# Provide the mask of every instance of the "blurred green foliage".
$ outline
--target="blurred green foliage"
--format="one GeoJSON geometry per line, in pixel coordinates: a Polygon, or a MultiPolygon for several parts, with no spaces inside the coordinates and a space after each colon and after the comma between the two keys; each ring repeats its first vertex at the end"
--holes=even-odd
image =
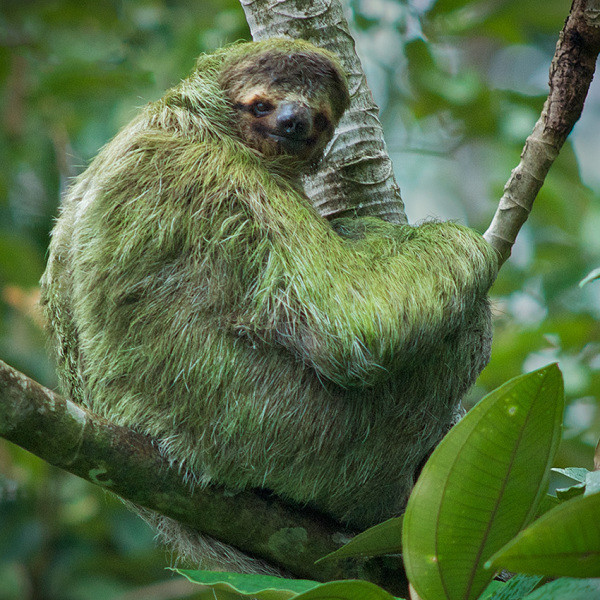
{"type": "MultiPolygon", "coordinates": [[[[140,107],[190,72],[197,54],[249,35],[238,0],[2,0],[0,14],[0,357],[49,387],[57,385],[35,308],[37,283],[43,269],[49,232],[66,184],[140,107]]],[[[482,231],[488,226],[506,181],[545,99],[548,67],[569,5],[561,0],[504,0],[500,2],[455,0],[346,0],[362,61],[379,105],[390,151],[411,221],[433,216],[461,220],[482,231]]],[[[472,402],[513,376],[557,360],[565,375],[568,406],[559,464],[590,467],[600,428],[600,281],[594,280],[579,288],[578,282],[600,264],[600,85],[593,85],[582,118],[553,168],[508,263],[504,267],[493,291],[497,319],[493,358],[468,400],[472,402]]],[[[164,570],[170,557],[153,546],[151,530],[114,500],[88,484],[52,468],[8,443],[0,443],[0,599],[111,600],[160,580],[173,581],[164,570]]],[[[154,598],[150,589],[137,597],[154,598]]]]}

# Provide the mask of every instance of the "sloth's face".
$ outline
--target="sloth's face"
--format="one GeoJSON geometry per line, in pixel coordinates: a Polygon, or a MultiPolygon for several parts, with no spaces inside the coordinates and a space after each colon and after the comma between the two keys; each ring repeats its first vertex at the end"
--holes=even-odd
{"type": "Polygon", "coordinates": [[[317,103],[317,99],[304,97],[300,94],[284,93],[278,92],[277,88],[253,88],[234,100],[234,108],[237,114],[237,121],[240,134],[247,145],[259,151],[267,157],[288,155],[304,162],[313,162],[319,158],[333,134],[334,126],[332,122],[331,109],[326,101],[317,103]]]}
{"type": "Polygon", "coordinates": [[[316,51],[297,52],[270,49],[263,52],[247,56],[228,66],[221,75],[220,82],[235,112],[235,124],[242,139],[246,145],[258,151],[266,158],[287,157],[291,161],[286,161],[301,169],[306,165],[317,161],[333,135],[335,127],[349,102],[348,88],[344,77],[326,55],[316,51]]]}

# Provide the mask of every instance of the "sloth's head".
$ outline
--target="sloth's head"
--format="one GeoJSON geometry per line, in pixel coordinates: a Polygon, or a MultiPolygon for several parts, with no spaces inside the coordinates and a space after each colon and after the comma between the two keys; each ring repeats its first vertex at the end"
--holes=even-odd
{"type": "Polygon", "coordinates": [[[234,109],[236,126],[244,142],[267,158],[287,156],[297,160],[299,164],[313,163],[319,158],[330,139],[341,116],[350,102],[346,79],[339,62],[332,54],[304,41],[278,39],[242,45],[247,47],[247,52],[239,54],[227,64],[221,73],[219,81],[234,109]]]}

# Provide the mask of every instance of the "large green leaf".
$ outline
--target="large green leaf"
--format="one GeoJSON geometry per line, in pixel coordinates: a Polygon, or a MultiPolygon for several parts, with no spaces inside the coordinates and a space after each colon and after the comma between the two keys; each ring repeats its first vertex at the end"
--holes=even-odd
{"type": "Polygon", "coordinates": [[[298,580],[288,579],[271,576],[205,571],[174,569],[179,573],[183,575],[192,582],[205,585],[217,591],[232,593],[248,598],[255,598],[259,600],[287,600],[291,598],[295,598],[298,594],[319,586],[319,582],[304,580],[298,580]]]}
{"type": "Polygon", "coordinates": [[[401,534],[403,517],[395,517],[376,525],[357,535],[353,538],[341,548],[321,558],[318,562],[333,559],[338,559],[350,557],[354,557],[375,556],[385,554],[401,553],[401,534]]]}
{"type": "Polygon", "coordinates": [[[296,597],[297,600],[396,600],[389,593],[370,582],[357,580],[348,580],[346,581],[335,581],[323,584],[296,597]]]}
{"type": "Polygon", "coordinates": [[[337,581],[325,583],[303,580],[296,580],[267,576],[217,572],[181,570],[174,569],[193,582],[202,584],[214,590],[217,594],[224,593],[233,597],[250,598],[258,600],[287,600],[293,598],[299,600],[396,600],[389,593],[370,582],[357,580],[337,581]]]}
{"type": "Polygon", "coordinates": [[[563,408],[563,386],[561,373],[555,364],[511,380],[487,396],[444,438],[427,463],[409,501],[404,519],[403,538],[404,559],[409,579],[423,600],[472,600],[481,593],[494,574],[484,569],[486,561],[532,519],[541,496],[545,493],[549,471],[559,442],[563,408]]]}
{"type": "Polygon", "coordinates": [[[524,595],[535,589],[542,579],[542,577],[536,576],[530,576],[518,574],[510,579],[502,588],[490,595],[489,600],[521,600],[524,595]]]}
{"type": "Polygon", "coordinates": [[[600,577],[600,492],[590,495],[577,497],[562,504],[546,513],[493,556],[490,562],[496,567],[502,567],[521,572],[555,576],[600,577]]]}
{"type": "Polygon", "coordinates": [[[501,581],[492,580],[487,586],[480,596],[479,596],[478,600],[491,600],[495,598],[495,594],[501,591],[505,588],[507,584],[501,581]]]}
{"type": "Polygon", "coordinates": [[[594,579],[584,579],[562,578],[545,585],[523,598],[523,600],[597,600],[600,596],[600,580],[594,579]]]}

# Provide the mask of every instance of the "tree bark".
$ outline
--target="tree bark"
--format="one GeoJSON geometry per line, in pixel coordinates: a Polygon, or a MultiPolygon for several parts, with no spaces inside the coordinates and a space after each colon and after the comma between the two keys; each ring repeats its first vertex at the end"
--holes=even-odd
{"type": "Polygon", "coordinates": [[[399,188],[393,173],[393,166],[386,149],[378,108],[369,89],[339,0],[312,0],[308,2],[298,2],[294,0],[240,0],[254,40],[258,40],[285,35],[294,38],[301,38],[334,52],[341,60],[347,71],[351,96],[351,104],[339,124],[333,139],[327,148],[317,173],[304,179],[305,189],[314,206],[327,218],[372,215],[396,223],[407,223],[399,188]]]}

